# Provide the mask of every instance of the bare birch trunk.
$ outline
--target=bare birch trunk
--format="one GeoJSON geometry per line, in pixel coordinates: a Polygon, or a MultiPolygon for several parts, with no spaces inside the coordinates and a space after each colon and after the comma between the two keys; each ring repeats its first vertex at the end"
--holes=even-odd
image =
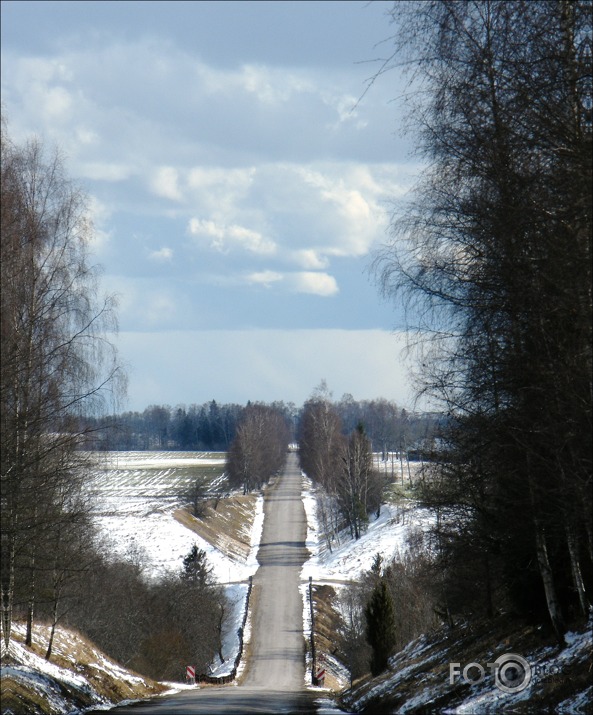
{"type": "Polygon", "coordinates": [[[57,622],[58,602],[58,598],[56,597],[53,610],[52,623],[48,645],[44,660],[49,661],[51,657],[53,648],[53,644],[57,622]]]}
{"type": "Polygon", "coordinates": [[[3,555],[3,559],[7,556],[8,564],[3,564],[3,567],[8,569],[8,579],[2,585],[2,625],[4,642],[7,649],[9,647],[11,635],[12,617],[15,571],[15,543],[14,532],[9,536],[9,554],[3,555]]]}
{"type": "Polygon", "coordinates": [[[549,614],[554,631],[558,641],[561,647],[566,647],[566,642],[564,636],[564,625],[556,593],[552,569],[549,560],[545,536],[543,529],[536,523],[536,548],[539,570],[543,582],[547,605],[549,614]]]}
{"type": "Polygon", "coordinates": [[[577,592],[582,615],[587,616],[590,606],[586,593],[578,556],[578,546],[574,534],[568,526],[566,527],[567,541],[570,556],[571,566],[571,570],[575,589],[577,592]]]}

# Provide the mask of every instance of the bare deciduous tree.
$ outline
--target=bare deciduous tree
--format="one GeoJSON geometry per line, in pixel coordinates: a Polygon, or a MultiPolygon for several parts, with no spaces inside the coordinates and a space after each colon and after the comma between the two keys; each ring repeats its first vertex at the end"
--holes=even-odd
{"type": "Polygon", "coordinates": [[[330,402],[327,392],[320,392],[304,404],[299,440],[300,463],[306,474],[323,489],[318,496],[321,520],[329,548],[342,527],[349,527],[352,537],[358,539],[365,528],[371,511],[379,514],[384,480],[373,468],[372,447],[361,422],[348,437],[342,434],[340,417],[334,404],[330,402]]]}
{"type": "Polygon", "coordinates": [[[231,486],[243,486],[244,493],[259,488],[281,469],[285,462],[289,439],[289,429],[284,414],[272,406],[261,404],[252,404],[246,408],[228,453],[226,469],[231,486]]]}
{"type": "Polygon", "coordinates": [[[107,337],[115,327],[115,300],[98,296],[98,270],[88,263],[89,245],[92,233],[87,203],[83,193],[67,179],[60,155],[47,156],[40,142],[32,141],[19,148],[11,142],[2,126],[1,209],[1,383],[2,575],[2,626],[5,643],[9,644],[13,609],[27,603],[29,634],[33,617],[40,545],[59,519],[61,499],[80,478],[77,450],[84,446],[86,431],[81,425],[81,415],[95,411],[118,395],[123,387],[123,375],[117,363],[117,354],[107,337]]]}

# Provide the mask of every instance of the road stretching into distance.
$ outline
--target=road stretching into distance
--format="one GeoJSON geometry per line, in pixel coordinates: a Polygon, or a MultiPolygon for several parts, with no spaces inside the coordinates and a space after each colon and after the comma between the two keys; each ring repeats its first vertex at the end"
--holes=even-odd
{"type": "Polygon", "coordinates": [[[240,682],[225,686],[211,686],[182,692],[127,706],[114,708],[109,712],[133,715],[174,714],[245,715],[252,713],[315,713],[314,695],[305,689],[305,679],[303,621],[303,602],[299,591],[301,567],[308,557],[306,546],[306,517],[301,494],[302,480],[297,454],[290,453],[280,479],[268,492],[264,505],[264,524],[257,558],[260,566],[254,576],[251,603],[251,634],[245,670],[240,682]]]}

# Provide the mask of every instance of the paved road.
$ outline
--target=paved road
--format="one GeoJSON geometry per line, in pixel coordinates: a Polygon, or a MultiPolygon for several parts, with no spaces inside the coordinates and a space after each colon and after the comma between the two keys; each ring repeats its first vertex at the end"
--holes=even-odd
{"type": "Polygon", "coordinates": [[[182,692],[178,694],[123,708],[116,708],[110,712],[132,715],[197,713],[246,715],[250,713],[316,713],[312,695],[305,690],[304,641],[302,626],[303,604],[299,589],[301,567],[308,556],[305,546],[306,536],[306,518],[301,496],[301,477],[296,454],[290,453],[282,477],[269,494],[264,507],[265,518],[258,558],[260,566],[253,579],[252,605],[252,629],[246,669],[241,683],[222,687],[210,687],[182,692]]]}

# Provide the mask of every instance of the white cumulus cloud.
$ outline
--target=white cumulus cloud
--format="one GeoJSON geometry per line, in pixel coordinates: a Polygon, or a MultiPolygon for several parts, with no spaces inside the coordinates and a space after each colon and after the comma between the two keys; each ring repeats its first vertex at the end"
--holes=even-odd
{"type": "Polygon", "coordinates": [[[327,268],[329,264],[328,258],[315,249],[300,249],[292,252],[291,257],[294,262],[303,268],[315,270],[327,268]]]}
{"type": "Polygon", "coordinates": [[[323,272],[313,272],[298,272],[287,275],[288,284],[294,292],[312,294],[325,297],[335,295],[340,291],[336,279],[332,276],[323,272]]]}
{"type": "Polygon", "coordinates": [[[294,72],[288,74],[285,69],[280,69],[247,64],[242,67],[241,82],[246,91],[255,95],[260,102],[267,104],[276,104],[288,102],[296,94],[301,94],[305,92],[314,92],[318,90],[315,84],[306,77],[304,73],[298,74],[294,72]]]}
{"type": "Polygon", "coordinates": [[[227,252],[235,248],[258,254],[273,254],[276,250],[275,242],[265,237],[258,231],[236,224],[226,225],[217,223],[211,220],[191,218],[188,229],[190,234],[199,238],[206,237],[210,239],[210,247],[222,252],[227,252]]]}
{"type": "Polygon", "coordinates": [[[182,200],[182,194],[179,187],[179,173],[174,167],[168,166],[162,166],[157,169],[154,174],[150,183],[152,191],[157,195],[166,198],[176,201],[182,200]]]}
{"type": "Polygon", "coordinates": [[[284,277],[282,273],[270,270],[263,271],[250,273],[247,277],[247,281],[250,283],[262,285],[268,287],[274,283],[281,282],[284,277]]]}

